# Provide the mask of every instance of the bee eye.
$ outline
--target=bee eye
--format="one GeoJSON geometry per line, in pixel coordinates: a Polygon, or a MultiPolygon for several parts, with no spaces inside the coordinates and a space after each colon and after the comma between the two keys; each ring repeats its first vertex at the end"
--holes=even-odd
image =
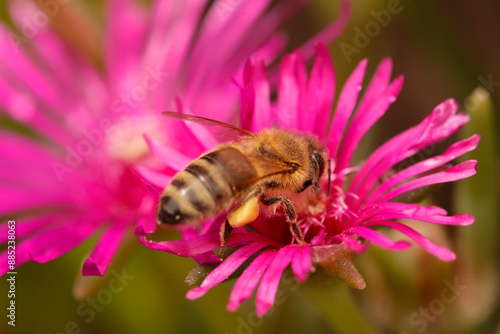
{"type": "Polygon", "coordinates": [[[318,175],[318,179],[322,176],[324,172],[325,162],[323,158],[319,153],[315,152],[311,154],[311,156],[312,160],[316,163],[317,167],[318,175]]]}

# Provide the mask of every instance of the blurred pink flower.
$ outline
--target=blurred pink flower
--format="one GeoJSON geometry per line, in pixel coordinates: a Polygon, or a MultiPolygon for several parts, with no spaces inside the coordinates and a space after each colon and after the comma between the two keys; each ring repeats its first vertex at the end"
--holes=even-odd
{"type": "MultiPolygon", "coordinates": [[[[71,44],[67,43],[51,30],[49,24],[37,24],[34,30],[27,26],[26,18],[43,18],[45,14],[31,1],[10,2],[12,20],[19,29],[15,32],[0,24],[0,108],[19,123],[37,133],[32,137],[4,128],[0,129],[2,162],[0,169],[2,203],[0,213],[2,217],[16,217],[16,267],[30,260],[42,263],[54,259],[71,250],[95,233],[102,233],[97,245],[83,264],[83,275],[103,275],[127,230],[134,225],[137,236],[156,231],[155,218],[157,198],[150,193],[129,164],[140,163],[145,174],[148,167],[159,169],[158,164],[148,156],[148,147],[141,134],[147,133],[153,140],[168,144],[174,161],[165,171],[179,170],[178,152],[191,156],[195,151],[188,140],[181,142],[175,138],[184,128],[170,127],[160,112],[175,109],[175,96],[181,95],[186,106],[200,115],[216,109],[220,118],[229,118],[239,101],[239,91],[230,78],[240,76],[245,60],[257,50],[269,64],[283,51],[287,37],[275,30],[308,1],[299,0],[269,8],[269,1],[240,1],[225,7],[218,2],[208,6],[206,1],[155,1],[147,8],[132,0],[110,1],[106,14],[104,65],[102,70],[93,65],[71,44]]],[[[319,33],[315,40],[329,41],[339,34],[348,19],[344,14],[341,20],[319,33]]],[[[1,243],[7,244],[7,222],[0,225],[1,243]]],[[[7,261],[0,261],[0,275],[8,272],[7,261]]],[[[148,176],[167,182],[169,178],[158,173],[148,176]]],[[[342,12],[349,12],[349,2],[343,1],[342,12]]],[[[312,48],[310,42],[302,47],[306,51],[312,48]]],[[[1,258],[8,257],[5,249],[1,258]]]]}
{"type": "MultiPolygon", "coordinates": [[[[322,43],[316,46],[316,59],[308,76],[301,52],[295,52],[283,57],[275,102],[270,101],[270,88],[263,59],[257,56],[250,58],[245,67],[241,92],[241,127],[253,131],[275,126],[286,129],[295,129],[316,135],[328,148],[332,163],[331,193],[328,198],[324,195],[315,202],[301,203],[294,202],[298,216],[298,223],[308,245],[295,244],[284,214],[279,210],[270,216],[262,214],[247,229],[243,227],[235,229],[228,245],[237,249],[221,262],[213,252],[220,247],[219,229],[225,218],[224,213],[203,224],[200,232],[191,226],[181,230],[184,240],[155,242],[142,237],[141,241],[149,248],[193,258],[199,263],[215,266],[199,286],[189,291],[187,297],[191,299],[199,298],[216,285],[224,281],[248,260],[252,259],[236,282],[229,298],[228,310],[233,311],[256,290],[256,307],[258,315],[263,316],[273,304],[282,273],[289,265],[299,281],[303,282],[318,264],[358,288],[363,288],[365,284],[350,260],[352,252],[362,253],[370,243],[392,250],[403,250],[411,245],[406,241],[393,241],[372,228],[378,226],[385,226],[400,231],[428,252],[445,261],[451,261],[456,257],[453,252],[432,242],[408,226],[394,220],[407,219],[445,225],[468,225],[473,223],[473,217],[467,214],[449,216],[443,208],[398,201],[398,196],[426,186],[467,178],[476,173],[476,161],[467,161],[452,167],[446,164],[477,146],[479,135],[453,144],[442,154],[427,158],[408,167],[397,170],[397,164],[426,148],[449,137],[468,121],[468,116],[457,112],[458,104],[450,99],[440,104],[419,124],[392,138],[379,147],[361,164],[352,164],[352,157],[361,139],[396,99],[404,82],[401,76],[391,81],[392,63],[389,58],[382,61],[360,100],[358,100],[367,63],[366,59],[361,62],[347,80],[339,95],[331,124],[328,128],[334,98],[335,82],[334,68],[326,48],[322,43]]],[[[178,168],[174,168],[170,149],[152,143],[151,148],[154,155],[172,168],[164,183],[151,182],[163,189],[174,173],[216,143],[208,131],[198,135],[199,143],[196,154],[183,154],[178,168]]],[[[322,186],[326,194],[327,182],[325,177],[322,186]]],[[[199,125],[186,123],[188,128],[199,125]]]]}

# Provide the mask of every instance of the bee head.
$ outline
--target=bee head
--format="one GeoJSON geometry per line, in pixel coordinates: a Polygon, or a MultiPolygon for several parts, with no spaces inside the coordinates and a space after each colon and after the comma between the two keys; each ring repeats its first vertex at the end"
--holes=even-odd
{"type": "Polygon", "coordinates": [[[322,155],[318,152],[317,153],[316,151],[311,153],[311,157],[314,165],[315,165],[315,169],[317,173],[316,175],[318,180],[321,178],[325,171],[325,160],[322,155]]]}
{"type": "Polygon", "coordinates": [[[327,197],[331,196],[330,195],[331,187],[331,161],[328,157],[326,150],[312,150],[311,153],[311,159],[313,167],[316,173],[315,172],[316,181],[319,189],[317,191],[318,194],[321,193],[321,189],[318,184],[320,179],[322,178],[325,173],[325,164],[328,163],[327,197]]]}
{"type": "Polygon", "coordinates": [[[314,181],[319,181],[325,173],[326,169],[326,164],[328,160],[328,155],[326,149],[317,139],[313,137],[309,137],[308,144],[309,150],[312,166],[311,166],[314,171],[314,174],[310,176],[316,180],[314,181]]]}

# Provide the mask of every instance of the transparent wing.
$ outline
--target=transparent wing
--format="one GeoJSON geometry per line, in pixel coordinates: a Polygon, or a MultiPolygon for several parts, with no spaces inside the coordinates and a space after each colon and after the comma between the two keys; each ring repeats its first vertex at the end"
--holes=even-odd
{"type": "Polygon", "coordinates": [[[255,137],[256,133],[238,127],[227,123],[199,116],[168,111],[162,112],[162,114],[168,117],[173,118],[180,120],[186,121],[193,122],[206,126],[216,126],[226,129],[221,133],[215,133],[221,135],[227,138],[234,137],[238,137],[242,135],[253,137],[255,137]]]}

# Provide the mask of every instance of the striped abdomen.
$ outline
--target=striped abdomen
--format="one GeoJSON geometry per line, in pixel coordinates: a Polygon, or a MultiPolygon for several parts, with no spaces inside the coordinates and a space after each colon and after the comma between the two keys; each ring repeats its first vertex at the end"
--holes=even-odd
{"type": "Polygon", "coordinates": [[[242,196],[248,189],[257,175],[255,169],[240,151],[234,148],[226,147],[207,154],[193,161],[187,168],[176,175],[169,186],[165,190],[160,203],[157,219],[159,223],[174,224],[180,224],[197,221],[210,217],[222,210],[229,208],[233,202],[242,196]]]}

